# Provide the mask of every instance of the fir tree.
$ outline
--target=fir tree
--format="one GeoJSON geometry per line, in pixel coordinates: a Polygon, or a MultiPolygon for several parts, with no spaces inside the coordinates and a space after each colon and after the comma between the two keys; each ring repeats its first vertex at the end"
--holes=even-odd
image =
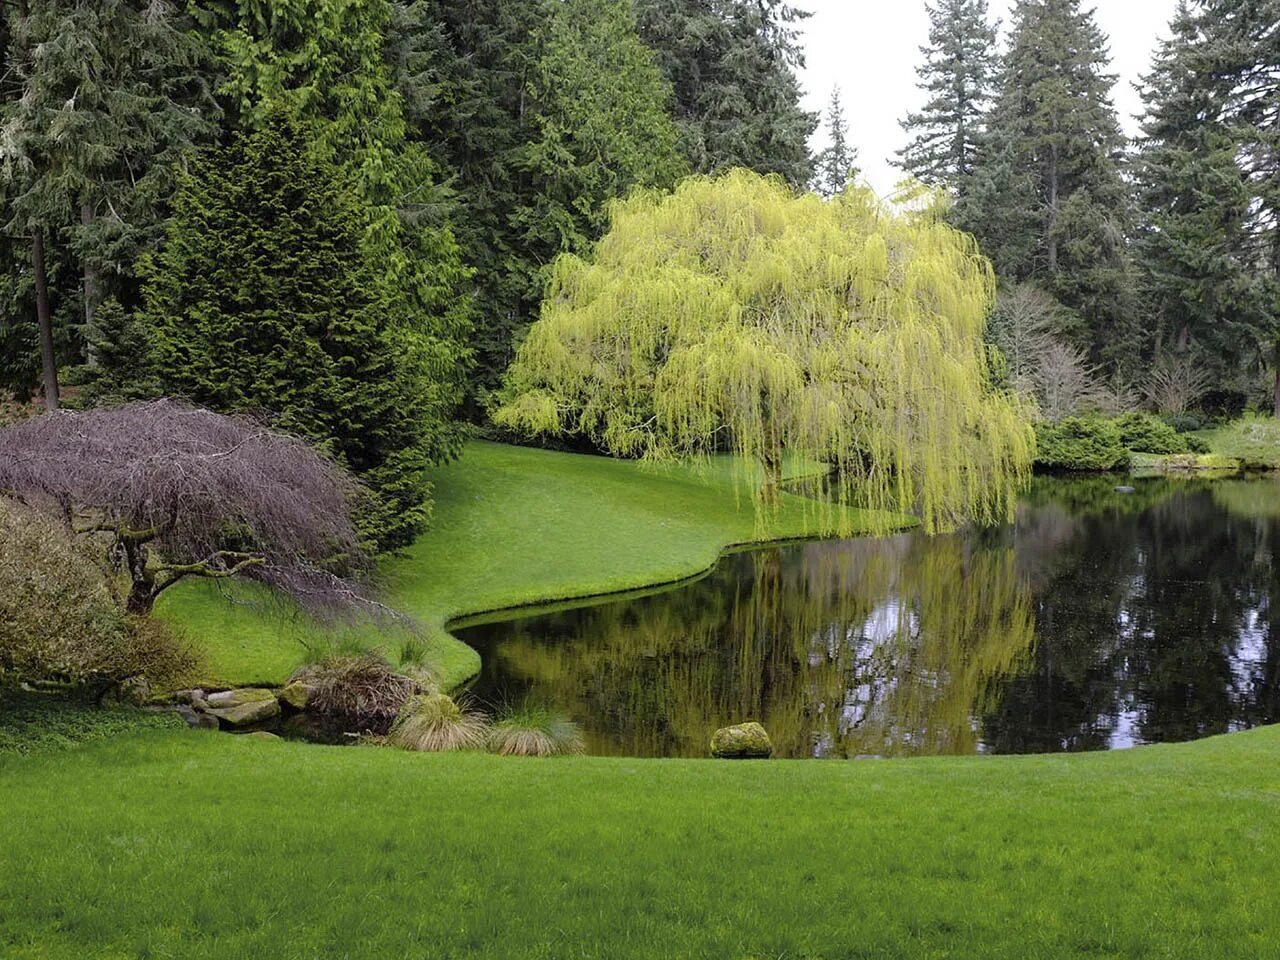
{"type": "Polygon", "coordinates": [[[987,0],[942,0],[926,7],[930,21],[929,44],[920,48],[924,61],[918,70],[919,86],[929,97],[921,112],[909,114],[900,124],[911,139],[898,153],[903,170],[925,183],[957,190],[971,173],[976,162],[985,115],[991,105],[998,68],[996,26],[989,21],[987,0]]]}
{"type": "Polygon", "coordinates": [[[136,285],[130,269],[136,258],[158,235],[178,158],[209,134],[206,68],[200,44],[180,10],[169,0],[25,0],[7,12],[10,40],[6,77],[11,86],[0,132],[5,144],[3,171],[8,188],[6,233],[30,237],[30,265],[43,362],[46,403],[56,403],[55,346],[69,331],[54,329],[57,316],[69,319],[73,300],[81,323],[92,325],[97,304],[107,296],[136,301],[136,285]],[[65,259],[74,263],[74,272],[58,268],[65,259]]]}
{"type": "Polygon", "coordinates": [[[1258,322],[1257,336],[1274,367],[1273,407],[1280,418],[1280,0],[1204,0],[1205,55],[1223,101],[1223,117],[1233,139],[1236,158],[1246,182],[1250,200],[1250,215],[1245,219],[1246,253],[1262,287],[1263,315],[1258,322]]]}
{"type": "Polygon", "coordinates": [[[680,131],[682,148],[695,173],[717,173],[737,166],[780,175],[798,187],[810,184],[814,165],[807,146],[819,118],[800,107],[801,92],[796,72],[804,63],[796,27],[808,14],[780,0],[632,0],[642,40],[656,52],[661,70],[675,92],[674,115],[680,131]]]}
{"type": "Polygon", "coordinates": [[[1156,349],[1194,350],[1199,367],[1213,369],[1219,383],[1231,381],[1242,360],[1247,360],[1265,310],[1260,287],[1246,251],[1250,190],[1236,159],[1236,142],[1224,116],[1226,98],[1205,54],[1205,18],[1182,0],[1171,24],[1172,37],[1161,44],[1141,90],[1146,107],[1134,170],[1141,221],[1138,247],[1156,349]]]}
{"type": "Polygon", "coordinates": [[[847,127],[839,87],[833,89],[825,119],[828,135],[828,145],[816,156],[816,175],[814,185],[818,193],[829,197],[841,192],[857,175],[856,161],[857,149],[848,144],[847,127]]]}
{"type": "Polygon", "coordinates": [[[986,182],[990,207],[980,208],[971,202],[963,212],[965,224],[986,244],[994,233],[1003,249],[1019,253],[1014,279],[1038,279],[1075,313],[1076,323],[1061,332],[1089,351],[1093,359],[1132,372],[1138,363],[1141,341],[1135,271],[1126,245],[1131,222],[1128,191],[1120,173],[1124,142],[1109,94],[1114,78],[1105,72],[1108,62],[1105,38],[1078,0],[1020,0],[1013,12],[1013,30],[976,175],[986,182]],[[1005,185],[1030,189],[1002,190],[1005,185]]]}
{"type": "Polygon", "coordinates": [[[366,537],[382,549],[408,544],[429,519],[427,468],[438,426],[422,369],[403,350],[390,303],[399,293],[388,289],[385,265],[370,262],[365,236],[368,221],[359,195],[313,141],[316,132],[283,109],[263,114],[254,132],[238,136],[233,145],[204,157],[182,178],[163,247],[145,264],[146,302],[142,318],[153,333],[155,367],[163,389],[220,411],[273,411],[281,427],[319,441],[368,486],[374,495],[360,519],[366,537]]]}

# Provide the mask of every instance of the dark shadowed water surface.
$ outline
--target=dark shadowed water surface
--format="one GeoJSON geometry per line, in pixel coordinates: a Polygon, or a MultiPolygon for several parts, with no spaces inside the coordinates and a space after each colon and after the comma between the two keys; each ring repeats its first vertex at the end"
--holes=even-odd
{"type": "Polygon", "coordinates": [[[1207,481],[1087,479],[1039,479],[1025,497],[1013,525],[933,537],[917,534],[776,548],[731,555],[703,580],[662,593],[458,630],[483,656],[484,672],[471,692],[487,704],[529,696],[552,703],[583,726],[591,753],[642,756],[704,756],[714,728],[750,718],[764,723],[780,756],[865,756],[1076,751],[1191,739],[1280,720],[1280,583],[1272,560],[1280,540],[1280,483],[1269,479],[1207,481]],[[1134,484],[1133,494],[1115,492],[1117,482],[1134,484]]]}

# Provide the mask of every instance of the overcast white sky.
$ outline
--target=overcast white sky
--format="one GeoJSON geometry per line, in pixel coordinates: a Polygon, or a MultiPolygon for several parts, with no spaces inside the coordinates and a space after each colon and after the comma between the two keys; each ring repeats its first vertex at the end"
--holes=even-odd
{"type": "MultiPolygon", "coordinates": [[[[890,163],[905,140],[897,121],[923,103],[915,71],[922,58],[917,49],[928,41],[928,23],[924,0],[796,0],[796,5],[814,12],[803,26],[807,65],[801,76],[807,109],[825,111],[833,85],[841,88],[852,143],[859,148],[859,164],[867,180],[881,193],[888,193],[903,174],[890,163]]],[[[1141,106],[1131,84],[1149,69],[1150,58],[1160,38],[1165,36],[1177,0],[1094,0],[1097,23],[1109,38],[1113,73],[1119,74],[1113,98],[1126,131],[1132,135],[1137,129],[1132,116],[1141,106]]],[[[990,0],[991,14],[1006,26],[1011,0],[990,0]]],[[[825,138],[820,129],[814,145],[820,147],[825,138]]]]}

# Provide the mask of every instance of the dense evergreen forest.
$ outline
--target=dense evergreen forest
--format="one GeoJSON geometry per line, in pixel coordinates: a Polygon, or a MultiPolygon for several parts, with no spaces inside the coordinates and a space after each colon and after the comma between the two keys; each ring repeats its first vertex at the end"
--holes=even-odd
{"type": "MultiPolygon", "coordinates": [[[[426,470],[457,452],[466,420],[483,423],[561,254],[585,254],[606,229],[612,202],[640,188],[671,189],[684,177],[747,168],[832,197],[857,177],[857,113],[835,93],[823,118],[801,108],[801,10],[776,0],[19,0],[0,7],[0,389],[15,399],[88,406],[174,394],[219,411],[267,410],[338,457],[374,492],[360,526],[378,548],[408,544],[430,518],[426,470]],[[815,156],[809,142],[821,122],[829,145],[815,156]]],[[[950,222],[976,237],[1000,280],[990,331],[995,380],[1033,396],[1049,420],[1084,411],[1227,415],[1280,403],[1280,1],[1184,0],[1144,79],[1141,137],[1127,142],[1113,106],[1106,39],[1080,0],[1020,0],[1000,31],[982,0],[936,0],[919,70],[925,105],[903,119],[902,170],[947,198],[950,222]]]]}

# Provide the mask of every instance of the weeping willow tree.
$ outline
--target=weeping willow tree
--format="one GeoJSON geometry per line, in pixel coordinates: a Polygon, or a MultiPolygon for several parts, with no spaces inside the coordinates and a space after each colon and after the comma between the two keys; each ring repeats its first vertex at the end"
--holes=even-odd
{"type": "Polygon", "coordinates": [[[837,465],[844,498],[874,509],[917,511],[930,531],[966,519],[1005,519],[1032,462],[1033,436],[1024,409],[990,385],[982,332],[995,295],[992,269],[970,237],[945,225],[935,209],[897,210],[854,187],[830,200],[794,193],[780,181],[737,169],[719,178],[690,178],[670,194],[642,191],[612,208],[610,229],[589,258],[565,255],[555,263],[543,308],[507,374],[494,414],[497,424],[530,435],[580,435],[614,455],[663,460],[731,450],[764,466],[763,500],[776,493],[785,452],[837,465]]]}

